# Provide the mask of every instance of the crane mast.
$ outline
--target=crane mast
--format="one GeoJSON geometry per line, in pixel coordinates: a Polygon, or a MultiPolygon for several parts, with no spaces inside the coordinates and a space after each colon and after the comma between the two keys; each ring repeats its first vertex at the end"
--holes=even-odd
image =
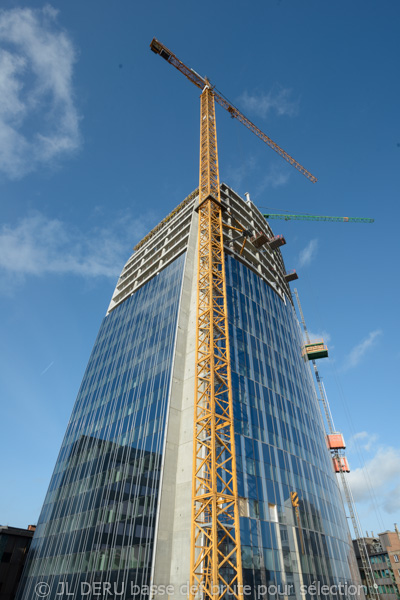
{"type": "MultiPolygon", "coordinates": [[[[216,101],[312,182],[316,181],[315,177],[260,130],[201,76],[182,62],[165,46],[154,38],[150,45],[151,49],[176,68],[201,90],[199,190],[197,308],[192,493],[190,576],[189,600],[197,598],[208,600],[243,600],[243,588],[238,499],[228,327],[222,214],[223,208],[220,197],[219,173],[215,113],[216,101]]],[[[371,600],[379,600],[379,595],[374,587],[372,571],[364,541],[361,537],[358,518],[342,462],[346,460],[339,453],[344,444],[330,446],[339,473],[358,545],[371,600]]],[[[330,437],[337,437],[324,387],[314,358],[313,365],[330,437]]],[[[341,221],[373,222],[373,219],[303,215],[289,215],[265,214],[264,218],[341,221]]],[[[294,289],[306,338],[310,342],[297,290],[294,289]]],[[[231,226],[243,234],[245,244],[248,232],[231,226]]]]}
{"type": "Polygon", "coordinates": [[[200,157],[198,245],[197,329],[196,333],[197,347],[195,384],[192,504],[190,598],[196,597],[197,591],[205,599],[242,598],[242,573],[233,415],[224,256],[214,98],[212,90],[206,85],[201,95],[200,157]]]}
{"type": "MultiPolygon", "coordinates": [[[[342,463],[340,459],[339,450],[333,450],[333,456],[339,469],[341,480],[343,490],[355,534],[367,585],[370,600],[379,600],[380,597],[374,585],[374,578],[365,542],[361,535],[361,529],[356,509],[350,487],[342,463]]],[[[316,360],[311,360],[314,370],[320,395],[320,400],[323,406],[324,411],[329,434],[335,434],[335,429],[326,393],[316,364],[316,360]]],[[[294,290],[300,315],[307,342],[311,342],[309,336],[297,289],[294,290]]]]}
{"type": "MultiPolygon", "coordinates": [[[[222,213],[223,209],[220,198],[219,172],[215,115],[215,100],[238,119],[293,166],[314,183],[317,179],[262,132],[214,89],[207,80],[188,67],[160,42],[154,38],[150,45],[152,51],[159,55],[176,68],[201,90],[199,195],[198,216],[198,251],[197,308],[195,386],[193,452],[190,576],[189,599],[201,598],[205,600],[243,600],[243,589],[236,464],[234,437],[233,407],[228,330],[222,213]]],[[[248,232],[231,226],[244,236],[243,248],[248,232]]]]}

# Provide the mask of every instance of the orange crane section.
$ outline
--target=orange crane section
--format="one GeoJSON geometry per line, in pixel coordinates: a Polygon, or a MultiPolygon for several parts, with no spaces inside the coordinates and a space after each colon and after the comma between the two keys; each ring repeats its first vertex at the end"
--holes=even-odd
{"type": "Polygon", "coordinates": [[[206,79],[202,77],[192,69],[184,64],[180,59],[159,41],[153,38],[150,47],[152,51],[158,54],[182,73],[193,83],[199,88],[203,90],[206,85],[211,86],[215,101],[228,111],[232,117],[238,120],[254,133],[264,142],[283,158],[312,182],[315,183],[318,179],[313,175],[277,144],[263,132],[215,89],[206,79]]]}
{"type": "MultiPolygon", "coordinates": [[[[193,450],[190,586],[189,596],[191,600],[200,596],[206,600],[220,600],[227,597],[242,600],[243,589],[235,448],[227,312],[222,215],[220,192],[214,94],[207,80],[202,78],[174,57],[174,65],[199,87],[203,89],[201,96],[199,188],[197,318],[193,450]]],[[[174,56],[154,39],[150,48],[165,58],[174,56]]]]}
{"type": "MultiPolygon", "coordinates": [[[[193,451],[190,581],[189,598],[207,600],[243,600],[243,590],[234,427],[227,312],[222,213],[224,209],[221,204],[215,113],[215,100],[225,108],[310,180],[314,182],[316,178],[263,133],[233,106],[215,91],[207,80],[188,67],[160,42],[153,38],[150,46],[152,51],[161,56],[180,71],[202,91],[201,100],[199,199],[197,305],[196,352],[193,451]]],[[[249,232],[242,229],[231,227],[244,235],[242,250],[249,232]]]]}
{"type": "Polygon", "coordinates": [[[202,592],[204,599],[218,600],[228,597],[242,600],[242,572],[233,414],[227,312],[224,255],[215,115],[214,95],[207,84],[201,95],[200,172],[198,242],[198,271],[196,344],[197,350],[195,380],[192,507],[190,598],[194,598],[197,592],[202,592]]]}

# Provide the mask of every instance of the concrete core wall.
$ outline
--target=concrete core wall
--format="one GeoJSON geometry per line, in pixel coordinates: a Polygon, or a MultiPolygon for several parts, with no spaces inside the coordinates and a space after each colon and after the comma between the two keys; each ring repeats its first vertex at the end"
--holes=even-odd
{"type": "MultiPolygon", "coordinates": [[[[165,451],[162,475],[159,518],[155,546],[155,556],[152,586],[170,585],[174,587],[173,599],[187,598],[187,593],[180,588],[189,583],[190,563],[190,551],[193,442],[195,353],[196,347],[197,247],[198,214],[194,212],[189,236],[178,324],[175,359],[173,371],[165,451]]],[[[157,595],[153,598],[166,598],[165,594],[157,595]]]]}

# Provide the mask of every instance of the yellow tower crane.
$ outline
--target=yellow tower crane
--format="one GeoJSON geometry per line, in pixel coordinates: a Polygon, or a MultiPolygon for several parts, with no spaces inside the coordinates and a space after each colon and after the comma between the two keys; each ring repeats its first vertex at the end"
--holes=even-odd
{"type": "Polygon", "coordinates": [[[260,130],[237,109],[213,89],[209,81],[188,67],[160,42],[154,38],[150,45],[151,50],[172,64],[201,90],[200,153],[199,195],[197,315],[193,455],[191,550],[190,599],[199,598],[215,600],[232,599],[243,600],[243,589],[238,500],[228,328],[223,236],[222,207],[220,197],[220,189],[215,114],[215,100],[311,181],[315,182],[316,178],[260,130]]]}

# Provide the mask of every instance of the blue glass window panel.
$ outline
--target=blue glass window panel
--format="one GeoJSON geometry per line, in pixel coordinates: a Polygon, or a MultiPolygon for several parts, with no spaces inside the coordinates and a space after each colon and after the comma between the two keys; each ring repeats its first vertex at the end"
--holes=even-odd
{"type": "Polygon", "coordinates": [[[51,583],[51,592],[46,598],[53,600],[57,597],[58,582],[68,581],[72,593],[82,579],[82,569],[86,569],[84,581],[114,581],[124,574],[129,576],[129,580],[143,585],[149,584],[155,520],[158,501],[161,463],[179,304],[185,255],[182,255],[111,312],[103,321],[88,364],[64,439],[45,501],[23,578],[24,590],[17,596],[22,600],[33,598],[36,583],[42,581],[51,583]]]}
{"type": "MultiPolygon", "coordinates": [[[[243,471],[244,487],[240,473],[240,497],[245,490],[250,506],[250,519],[241,519],[242,526],[247,521],[259,524],[260,535],[254,536],[255,526],[250,524],[251,536],[247,528],[243,530],[245,541],[242,554],[245,558],[244,581],[260,581],[259,562],[259,544],[279,554],[263,554],[276,581],[282,581],[283,565],[279,550],[283,543],[277,532],[278,524],[269,521],[271,514],[276,514],[283,526],[294,530],[300,549],[300,539],[290,500],[290,491],[297,491],[301,500],[301,519],[305,534],[306,556],[302,557],[304,573],[311,578],[323,580],[329,570],[333,582],[352,580],[351,549],[348,544],[348,532],[338,487],[326,447],[312,376],[308,364],[303,361],[300,350],[303,342],[295,312],[289,300],[285,302],[258,276],[232,257],[227,255],[226,264],[228,287],[228,311],[231,347],[231,366],[234,385],[234,408],[237,453],[241,455],[240,467],[243,471]],[[331,535],[341,537],[340,546],[334,546],[338,554],[338,564],[327,566],[323,548],[328,548],[331,535]],[[252,437],[265,442],[260,447],[252,437]],[[242,403],[248,407],[243,412],[242,403]]],[[[290,555],[296,556],[295,548],[289,549],[286,531],[285,546],[290,555]]]]}

